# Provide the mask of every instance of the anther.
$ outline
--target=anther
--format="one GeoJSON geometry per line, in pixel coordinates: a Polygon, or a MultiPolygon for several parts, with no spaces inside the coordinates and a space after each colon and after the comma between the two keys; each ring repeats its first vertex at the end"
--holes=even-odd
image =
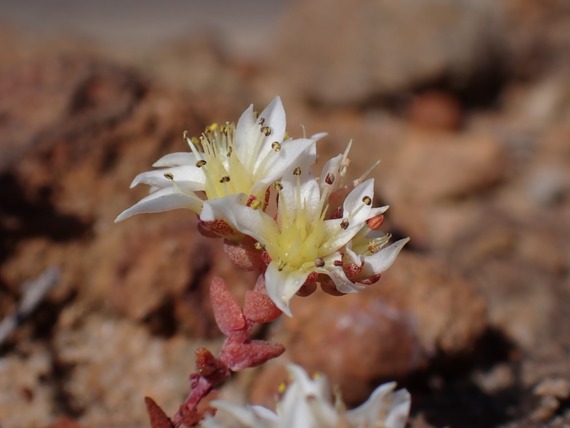
{"type": "Polygon", "coordinates": [[[272,131],[270,127],[266,126],[262,126],[260,130],[265,136],[269,136],[270,135],[272,131]]]}
{"type": "Polygon", "coordinates": [[[228,176],[224,176],[218,181],[221,183],[226,183],[230,181],[230,177],[228,176]]]}
{"type": "Polygon", "coordinates": [[[251,202],[250,206],[252,209],[256,209],[260,208],[262,204],[260,200],[258,199],[256,199],[251,202]]]}
{"type": "Polygon", "coordinates": [[[195,165],[196,165],[197,168],[200,168],[206,165],[207,163],[207,161],[205,160],[201,160],[197,161],[195,165]]]}
{"type": "Polygon", "coordinates": [[[283,260],[279,261],[278,266],[278,271],[282,271],[286,265],[286,264],[283,260]]]}
{"type": "Polygon", "coordinates": [[[363,203],[369,206],[370,204],[371,206],[372,201],[370,197],[368,196],[364,196],[362,200],[363,203]]]}
{"type": "Polygon", "coordinates": [[[335,260],[333,263],[334,266],[337,267],[341,267],[343,266],[343,262],[340,260],[335,260]]]}
{"type": "Polygon", "coordinates": [[[328,173],[325,178],[325,183],[329,185],[332,185],[334,182],[335,178],[334,174],[330,173],[328,173]]]}
{"type": "Polygon", "coordinates": [[[260,127],[261,126],[263,126],[265,122],[266,119],[264,117],[260,117],[259,120],[260,127]]]}
{"type": "Polygon", "coordinates": [[[348,219],[343,219],[340,225],[341,228],[345,230],[348,228],[349,224],[349,223],[348,219]]]}
{"type": "Polygon", "coordinates": [[[254,247],[255,249],[260,251],[264,249],[264,247],[260,242],[256,242],[254,245],[254,247]]]}
{"type": "Polygon", "coordinates": [[[293,174],[297,176],[301,175],[301,169],[300,167],[296,167],[293,172],[293,174]]]}
{"type": "Polygon", "coordinates": [[[384,220],[384,216],[382,215],[378,215],[371,218],[366,221],[367,225],[370,229],[375,230],[379,228],[382,224],[384,220]]]}
{"type": "Polygon", "coordinates": [[[325,266],[325,261],[321,258],[317,258],[314,263],[315,267],[316,267],[320,268],[325,266]]]}
{"type": "Polygon", "coordinates": [[[185,140],[189,139],[189,134],[187,130],[184,130],[183,133],[183,139],[185,140]]]}
{"type": "Polygon", "coordinates": [[[165,174],[164,172],[164,177],[168,179],[169,180],[174,180],[174,175],[170,172],[166,172],[165,174]]]}
{"type": "Polygon", "coordinates": [[[283,189],[283,185],[281,183],[277,182],[275,182],[274,185],[274,189],[277,191],[281,191],[283,189]]]}
{"type": "Polygon", "coordinates": [[[228,158],[231,157],[231,156],[233,152],[233,146],[229,146],[227,153],[227,156],[228,158]]]}
{"type": "Polygon", "coordinates": [[[272,148],[275,152],[279,152],[281,149],[281,144],[279,142],[275,141],[276,142],[273,142],[271,146],[272,148]]]}

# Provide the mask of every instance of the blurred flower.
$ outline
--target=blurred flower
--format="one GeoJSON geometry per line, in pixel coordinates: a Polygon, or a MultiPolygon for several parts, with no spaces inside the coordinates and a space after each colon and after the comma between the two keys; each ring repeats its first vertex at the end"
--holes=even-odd
{"type": "Polygon", "coordinates": [[[333,405],[330,389],[326,378],[321,376],[311,379],[301,367],[292,364],[287,367],[292,380],[277,405],[275,413],[261,406],[241,406],[223,401],[213,401],[211,405],[230,417],[226,424],[222,420],[221,415],[214,417],[209,417],[200,424],[205,428],[239,427],[270,428],[371,428],[375,427],[392,428],[403,428],[406,423],[410,407],[410,394],[404,389],[394,391],[396,386],[394,382],[381,385],[376,388],[368,400],[358,408],[347,411],[339,396],[333,405]]]}
{"type": "Polygon", "coordinates": [[[302,159],[296,166],[285,173],[281,181],[274,184],[278,194],[277,215],[273,217],[262,210],[243,204],[243,194],[206,202],[201,218],[206,221],[223,218],[236,229],[258,241],[259,250],[266,254],[269,261],[265,275],[267,293],[281,310],[291,316],[289,301],[306,283],[315,283],[319,275],[331,278],[339,293],[350,293],[358,291],[364,284],[359,284],[347,276],[344,270],[344,254],[349,250],[352,264],[359,260],[360,273],[369,273],[376,276],[391,265],[407,240],[402,240],[380,251],[387,241],[374,238],[366,253],[359,253],[360,247],[351,246],[350,241],[364,228],[368,229],[368,221],[381,215],[388,207],[372,208],[374,181],[370,179],[359,183],[341,199],[338,207],[331,207],[333,192],[340,192],[334,172],[341,170],[346,162],[337,157],[327,164],[320,179],[313,178],[310,173],[310,162],[302,159]]]}
{"type": "Polygon", "coordinates": [[[316,156],[315,143],[318,136],[293,140],[285,137],[286,117],[280,97],[276,97],[262,112],[257,118],[252,105],[242,114],[236,126],[232,123],[210,125],[198,139],[185,136],[191,152],[171,153],[161,158],[153,166],[160,168],[137,175],[131,184],[131,188],[141,183],[151,185],[151,194],[120,214],[115,221],[121,221],[135,214],[160,212],[178,208],[186,208],[201,214],[204,199],[210,200],[236,194],[244,194],[248,196],[247,203],[258,204],[265,202],[267,188],[282,176],[285,171],[301,157],[314,161],[316,156]]]}

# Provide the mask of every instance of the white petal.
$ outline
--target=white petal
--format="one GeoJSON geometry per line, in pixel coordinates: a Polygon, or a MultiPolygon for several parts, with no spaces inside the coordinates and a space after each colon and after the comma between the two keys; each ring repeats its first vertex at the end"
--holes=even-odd
{"type": "Polygon", "coordinates": [[[280,152],[271,152],[265,161],[255,173],[255,177],[256,183],[252,191],[254,194],[258,189],[266,188],[272,183],[282,177],[286,171],[293,171],[295,167],[306,168],[308,172],[311,166],[316,160],[316,150],[315,141],[310,139],[299,139],[295,140],[289,140],[283,144],[280,152]],[[308,163],[308,166],[303,166],[308,163]]]}
{"type": "Polygon", "coordinates": [[[371,205],[364,204],[363,199],[367,197],[372,201],[374,194],[374,179],[368,179],[353,189],[347,196],[343,205],[344,214],[342,215],[346,218],[352,215],[350,219],[350,223],[363,223],[370,217],[371,205]]]}
{"type": "Polygon", "coordinates": [[[247,136],[250,131],[251,133],[251,128],[255,125],[256,119],[254,112],[254,107],[252,103],[242,114],[239,119],[236,126],[235,136],[238,143],[243,142],[247,142],[249,138],[243,138],[247,136]]]}
{"type": "MultiPolygon", "coordinates": [[[[340,167],[344,157],[341,153],[335,157],[329,160],[325,165],[323,169],[319,178],[319,184],[323,187],[332,185],[330,184],[326,184],[325,179],[330,175],[335,178],[332,184],[336,181],[340,180],[340,177],[338,177],[340,167]]],[[[336,185],[335,187],[332,189],[336,189],[336,185]]]]}
{"type": "Polygon", "coordinates": [[[282,142],[285,134],[286,124],[286,117],[284,108],[280,97],[278,96],[272,100],[264,110],[260,113],[259,118],[265,119],[264,126],[268,126],[271,130],[271,134],[267,138],[269,149],[271,149],[271,142],[275,141],[282,142]]]}
{"type": "Polygon", "coordinates": [[[145,213],[155,213],[180,208],[186,208],[198,213],[200,212],[203,203],[201,199],[193,195],[182,193],[171,187],[159,190],[144,198],[131,207],[121,213],[115,220],[116,223],[136,214],[145,213]]]}
{"type": "Polygon", "coordinates": [[[388,269],[394,262],[397,256],[406,243],[408,242],[410,238],[404,238],[370,256],[364,257],[364,266],[362,272],[363,276],[367,277],[379,274],[388,269]]]}
{"type": "Polygon", "coordinates": [[[155,167],[168,167],[190,165],[195,165],[197,161],[196,157],[193,153],[189,152],[177,152],[175,153],[171,153],[164,156],[157,161],[152,165],[155,167]]]}
{"type": "Polygon", "coordinates": [[[404,428],[408,418],[411,402],[411,397],[408,391],[404,389],[394,392],[396,383],[393,382],[377,387],[366,402],[357,408],[347,412],[347,418],[352,426],[371,426],[378,423],[382,426],[388,428],[404,428]],[[379,418],[383,416],[383,420],[379,418]]]}
{"type": "Polygon", "coordinates": [[[238,209],[243,206],[247,199],[246,194],[234,194],[225,197],[208,200],[205,201],[200,214],[200,219],[203,221],[213,221],[222,218],[227,220],[231,225],[235,227],[236,219],[235,214],[238,209]]]}
{"type": "Polygon", "coordinates": [[[297,292],[305,282],[309,273],[298,270],[288,270],[284,269],[280,271],[277,266],[277,262],[273,261],[268,266],[265,275],[266,283],[266,287],[268,295],[279,309],[289,316],[292,316],[289,306],[289,301],[297,292]]]}
{"type": "MultiPolygon", "coordinates": [[[[357,283],[350,281],[344,272],[342,266],[335,266],[327,260],[326,263],[326,267],[324,268],[325,272],[333,281],[338,291],[342,293],[347,294],[355,293],[361,290],[363,286],[357,283]]],[[[340,254],[334,256],[336,259],[341,260],[340,254]]],[[[317,270],[320,272],[322,270],[317,270]]]]}
{"type": "Polygon", "coordinates": [[[202,170],[194,166],[176,166],[178,167],[165,168],[156,170],[148,171],[138,174],[132,182],[130,186],[132,188],[142,183],[159,188],[163,188],[172,186],[173,181],[184,183],[184,188],[188,188],[190,190],[204,190],[205,176],[202,170]],[[164,174],[171,174],[173,179],[167,178],[164,174]]]}
{"type": "Polygon", "coordinates": [[[264,245],[278,234],[278,228],[273,218],[262,211],[245,206],[248,197],[244,194],[239,194],[205,201],[199,218],[204,221],[212,221],[218,218],[223,218],[232,226],[241,232],[254,238],[264,245]]]}

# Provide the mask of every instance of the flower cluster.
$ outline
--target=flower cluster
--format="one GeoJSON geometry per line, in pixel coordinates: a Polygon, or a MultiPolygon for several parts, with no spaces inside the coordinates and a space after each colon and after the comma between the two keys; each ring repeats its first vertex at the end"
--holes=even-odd
{"type": "Polygon", "coordinates": [[[159,212],[177,208],[187,208],[199,215],[199,231],[209,236],[219,236],[225,239],[227,253],[235,264],[245,269],[259,269],[265,278],[267,293],[279,309],[290,316],[289,302],[295,294],[308,295],[319,285],[327,292],[335,294],[353,293],[377,281],[381,273],[391,265],[408,239],[403,239],[387,246],[390,236],[379,231],[387,207],[373,207],[375,180],[363,178],[347,183],[348,150],[328,161],[319,177],[314,177],[311,170],[316,160],[316,142],[327,134],[322,133],[298,139],[287,138],[285,112],[280,98],[276,97],[258,116],[250,105],[236,124],[210,125],[199,138],[185,137],[191,152],[168,154],[154,164],[157,169],[139,174],[130,187],[143,183],[151,186],[149,195],[119,215],[116,222],[139,213],[159,212]]]}
{"type": "Polygon", "coordinates": [[[220,411],[215,417],[208,417],[200,425],[205,428],[241,427],[246,428],[283,428],[287,427],[308,428],[368,428],[373,427],[396,428],[404,428],[410,408],[410,394],[404,389],[394,391],[396,385],[392,382],[378,386],[366,402],[355,409],[347,410],[338,395],[332,403],[332,395],[326,377],[319,376],[312,380],[301,367],[290,363],[287,369],[292,380],[277,405],[275,412],[261,406],[243,406],[223,401],[215,400],[211,404],[220,411]],[[229,416],[227,425],[219,413],[225,413],[229,416]]]}
{"type": "MultiPolygon", "coordinates": [[[[242,307],[221,278],[214,278],[209,289],[215,321],[226,338],[217,356],[204,348],[196,350],[195,371],[189,376],[191,391],[172,419],[148,396],[145,400],[152,428],[177,428],[183,425],[216,428],[223,426],[219,418],[207,414],[212,410],[199,405],[213,390],[230,377],[231,372],[259,365],[282,354],[285,349],[281,344],[250,338],[254,325],[275,320],[282,312],[291,315],[289,304],[293,296],[310,294],[319,286],[330,294],[354,293],[378,281],[382,272],[391,265],[408,239],[402,239],[388,246],[391,236],[380,231],[387,206],[374,207],[374,179],[366,179],[367,173],[353,181],[346,180],[349,149],[328,161],[317,178],[311,173],[317,158],[316,144],[326,133],[294,139],[287,136],[285,114],[280,98],[276,97],[258,116],[251,105],[236,123],[212,124],[197,138],[183,135],[191,151],[165,155],[154,164],[156,169],[138,174],[130,185],[146,184],[150,186],[150,194],[119,215],[116,222],[140,213],[153,213],[179,208],[189,209],[198,216],[198,230],[206,236],[223,238],[225,253],[237,267],[247,270],[257,270],[259,274],[255,287],[246,293],[242,307]]],[[[212,405],[232,418],[231,427],[238,423],[245,427],[370,427],[403,428],[411,402],[406,390],[394,391],[395,383],[383,385],[375,390],[369,400],[357,409],[347,411],[338,396],[333,406],[326,379],[322,376],[312,381],[300,367],[291,364],[288,369],[293,380],[278,404],[276,413],[258,406],[241,407],[215,400],[212,405]]]]}

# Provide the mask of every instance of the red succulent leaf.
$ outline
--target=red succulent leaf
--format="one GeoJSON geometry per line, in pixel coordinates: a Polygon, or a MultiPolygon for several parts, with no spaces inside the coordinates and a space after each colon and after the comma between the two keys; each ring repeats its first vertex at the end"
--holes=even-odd
{"type": "Polygon", "coordinates": [[[258,366],[273,358],[277,357],[285,351],[285,347],[280,344],[263,341],[259,341],[255,340],[248,343],[229,343],[225,344],[223,350],[221,358],[232,371],[239,371],[243,369],[258,366]]]}
{"type": "Polygon", "coordinates": [[[212,304],[215,319],[218,326],[224,335],[229,336],[232,331],[241,330],[246,328],[246,321],[238,303],[227,287],[223,279],[215,276],[212,280],[210,288],[210,297],[212,304]]]}
{"type": "Polygon", "coordinates": [[[196,357],[196,369],[199,375],[207,380],[212,384],[216,384],[228,378],[229,374],[228,368],[221,360],[217,358],[206,348],[200,348],[195,351],[196,357]]]}
{"type": "Polygon", "coordinates": [[[261,251],[256,249],[253,245],[248,245],[252,238],[246,236],[243,240],[237,243],[227,240],[224,243],[224,252],[230,261],[237,267],[243,270],[249,271],[256,270],[261,270],[265,268],[265,262],[262,260],[261,251]]]}
{"type": "Polygon", "coordinates": [[[161,408],[153,399],[149,397],[144,398],[147,410],[150,420],[151,428],[174,428],[174,425],[165,413],[161,408]]]}
{"type": "Polygon", "coordinates": [[[279,317],[283,312],[276,306],[268,295],[263,291],[253,291],[247,291],[245,295],[245,302],[243,312],[247,320],[261,323],[273,321],[279,317]]]}

